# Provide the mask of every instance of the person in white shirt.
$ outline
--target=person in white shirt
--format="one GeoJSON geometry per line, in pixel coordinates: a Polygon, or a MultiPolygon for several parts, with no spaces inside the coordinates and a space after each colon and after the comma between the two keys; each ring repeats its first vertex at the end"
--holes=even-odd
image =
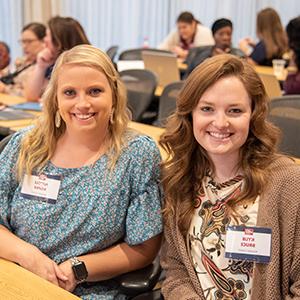
{"type": "Polygon", "coordinates": [[[177,28],[171,31],[161,44],[157,47],[159,49],[171,51],[176,54],[179,58],[186,59],[187,55],[190,48],[195,47],[210,45],[214,45],[214,41],[211,30],[203,25],[194,17],[192,13],[188,12],[182,12],[177,19],[177,28]]]}

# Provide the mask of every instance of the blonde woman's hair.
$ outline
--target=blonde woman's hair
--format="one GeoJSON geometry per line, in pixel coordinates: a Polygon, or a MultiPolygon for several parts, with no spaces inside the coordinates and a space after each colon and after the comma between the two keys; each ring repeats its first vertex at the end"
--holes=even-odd
{"type": "Polygon", "coordinates": [[[287,36],[283,27],[279,16],[277,12],[272,8],[265,8],[259,12],[257,16],[256,27],[257,33],[260,38],[264,43],[266,48],[266,52],[267,58],[277,57],[281,57],[288,49],[288,43],[287,36]]]}
{"type": "Polygon", "coordinates": [[[127,108],[126,88],[121,80],[110,59],[104,52],[90,45],[79,45],[61,54],[57,60],[52,73],[50,81],[42,97],[43,107],[43,115],[39,118],[35,127],[23,138],[17,165],[18,178],[20,179],[24,173],[31,174],[33,170],[40,171],[45,165],[49,159],[53,156],[58,139],[62,136],[66,129],[66,125],[62,119],[60,128],[55,127],[55,115],[58,109],[57,95],[58,79],[61,68],[66,65],[72,65],[88,67],[92,68],[101,72],[107,77],[112,93],[113,111],[112,120],[108,127],[110,139],[110,143],[108,153],[112,169],[120,154],[123,147],[127,142],[127,134],[125,134],[129,120],[129,116],[127,108]]]}
{"type": "Polygon", "coordinates": [[[246,142],[240,149],[240,161],[237,167],[243,170],[245,177],[245,183],[244,188],[239,198],[228,203],[229,211],[235,211],[235,206],[244,201],[254,201],[261,192],[267,180],[268,168],[269,164],[276,157],[276,147],[279,133],[278,129],[266,120],[267,115],[268,99],[262,82],[252,67],[246,61],[231,55],[227,54],[212,57],[206,60],[195,69],[188,77],[179,95],[175,113],[169,118],[164,135],[161,137],[160,144],[170,156],[163,164],[162,180],[165,196],[165,204],[164,213],[165,217],[173,216],[176,211],[180,230],[185,234],[188,230],[194,209],[194,202],[201,186],[201,182],[206,174],[210,171],[214,176],[215,168],[206,151],[196,140],[193,134],[193,124],[192,113],[203,93],[220,79],[233,76],[239,79],[244,86],[251,100],[252,109],[249,132],[246,142]]]}

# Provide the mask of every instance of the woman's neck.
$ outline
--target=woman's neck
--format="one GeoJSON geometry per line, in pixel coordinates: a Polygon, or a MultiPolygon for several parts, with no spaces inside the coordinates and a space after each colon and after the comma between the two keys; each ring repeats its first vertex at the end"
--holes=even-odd
{"type": "Polygon", "coordinates": [[[88,135],[88,134],[79,136],[75,135],[71,135],[66,132],[63,136],[59,138],[54,154],[51,160],[53,164],[59,167],[68,168],[76,168],[84,166],[93,164],[107,151],[108,145],[108,138],[107,134],[99,135],[96,139],[94,135],[88,135]]]}
{"type": "Polygon", "coordinates": [[[218,183],[222,183],[227,181],[233,178],[237,175],[242,173],[242,172],[239,167],[239,159],[237,155],[231,155],[227,156],[224,160],[224,156],[220,156],[214,155],[216,156],[211,157],[211,159],[214,165],[215,170],[214,174],[212,174],[214,180],[218,183]]]}

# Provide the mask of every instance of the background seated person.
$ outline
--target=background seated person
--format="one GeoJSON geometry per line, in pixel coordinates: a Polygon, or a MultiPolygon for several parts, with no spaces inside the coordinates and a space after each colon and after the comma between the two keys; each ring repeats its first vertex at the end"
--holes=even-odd
{"type": "Polygon", "coordinates": [[[292,52],[290,63],[291,66],[296,67],[297,71],[290,74],[288,74],[287,78],[283,85],[284,90],[286,95],[287,94],[300,94],[300,17],[299,17],[292,19],[288,24],[286,28],[286,29],[288,37],[289,46],[292,52]]]}
{"type": "Polygon", "coordinates": [[[170,32],[168,36],[164,40],[158,47],[159,49],[171,51],[175,53],[179,58],[184,59],[188,56],[188,50],[193,47],[196,47],[208,45],[213,45],[214,41],[210,29],[204,26],[197,20],[194,17],[190,12],[183,12],[178,16],[177,21],[177,28],[170,32]]]}
{"type": "Polygon", "coordinates": [[[223,54],[207,59],[192,72],[185,82],[178,98],[176,111],[167,123],[166,131],[160,141],[169,155],[163,165],[162,179],[165,199],[165,215],[164,246],[162,250],[162,265],[167,274],[162,287],[164,299],[224,299],[283,300],[298,299],[300,295],[300,224],[299,205],[300,183],[300,167],[293,160],[278,153],[277,149],[279,129],[267,121],[269,99],[266,94],[264,86],[259,76],[247,61],[228,54],[223,54]]]}
{"type": "Polygon", "coordinates": [[[46,35],[44,40],[45,44],[45,47],[37,56],[36,64],[28,79],[25,83],[24,94],[27,99],[32,101],[36,101],[39,99],[48,83],[51,76],[52,69],[57,58],[62,52],[70,49],[77,45],[84,44],[90,44],[83,29],[79,22],[72,18],[55,16],[48,21],[48,27],[46,31],[46,35]]]}
{"type": "Polygon", "coordinates": [[[8,74],[8,68],[10,61],[10,51],[9,47],[5,42],[1,41],[0,42],[0,77],[4,76],[8,74]]]}
{"type": "Polygon", "coordinates": [[[44,24],[38,23],[30,23],[23,27],[21,35],[20,43],[21,43],[24,56],[20,58],[17,58],[15,62],[16,70],[15,72],[9,75],[11,79],[10,83],[4,86],[0,87],[0,91],[4,93],[21,96],[24,96],[23,89],[24,91],[24,84],[27,80],[28,75],[32,72],[38,53],[43,50],[44,46],[44,39],[46,32],[46,28],[44,24]]]}
{"type": "Polygon", "coordinates": [[[248,61],[253,64],[258,65],[272,66],[272,59],[281,59],[288,49],[286,33],[285,32],[281,22],[280,17],[276,11],[272,8],[265,8],[258,13],[257,17],[256,26],[256,30],[259,41],[257,44],[250,38],[242,39],[239,43],[239,47],[248,57],[248,61]]]}
{"type": "Polygon", "coordinates": [[[212,31],[215,44],[214,46],[207,47],[203,47],[203,51],[200,47],[199,52],[195,55],[189,64],[185,76],[190,74],[194,68],[208,58],[220,54],[229,53],[241,57],[245,57],[242,51],[236,48],[233,48],[231,43],[232,41],[232,34],[233,26],[232,22],[228,19],[223,18],[215,21],[212,26],[212,31]]]}
{"type": "Polygon", "coordinates": [[[117,285],[110,279],[120,274],[144,267],[151,262],[159,250],[162,225],[160,210],[159,168],[160,154],[155,142],[149,138],[130,131],[127,126],[129,120],[126,103],[126,90],[109,57],[98,49],[88,45],[81,45],[63,53],[58,59],[48,86],[43,96],[44,115],[33,128],[28,128],[15,134],[0,156],[0,257],[17,263],[28,270],[73,293],[84,299],[124,299],[117,289],[117,285]],[[73,265],[77,260],[82,267],[81,272],[73,265]],[[51,190],[51,196],[45,196],[51,190]]]}

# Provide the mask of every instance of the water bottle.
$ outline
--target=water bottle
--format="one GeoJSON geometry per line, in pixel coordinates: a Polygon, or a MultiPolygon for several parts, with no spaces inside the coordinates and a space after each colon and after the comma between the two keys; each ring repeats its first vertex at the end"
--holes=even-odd
{"type": "Polygon", "coordinates": [[[149,48],[149,41],[148,37],[144,37],[143,44],[143,48],[149,48]]]}

